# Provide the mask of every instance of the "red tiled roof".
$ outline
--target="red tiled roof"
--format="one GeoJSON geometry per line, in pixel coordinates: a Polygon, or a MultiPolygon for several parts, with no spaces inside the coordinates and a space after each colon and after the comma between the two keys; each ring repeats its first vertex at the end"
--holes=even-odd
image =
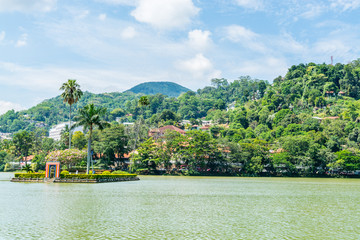
{"type": "Polygon", "coordinates": [[[156,132],[163,133],[167,130],[170,130],[178,132],[181,134],[185,134],[185,131],[172,125],[168,125],[160,128],[150,130],[150,133],[154,133],[156,132]]]}
{"type": "Polygon", "coordinates": [[[167,130],[171,130],[176,131],[183,134],[185,133],[185,131],[172,125],[167,125],[169,126],[166,126],[159,128],[159,131],[163,132],[167,130]]]}
{"type": "Polygon", "coordinates": [[[26,157],[26,160],[24,156],[22,159],[24,161],[29,161],[33,160],[35,156],[34,155],[30,155],[26,157]]]}

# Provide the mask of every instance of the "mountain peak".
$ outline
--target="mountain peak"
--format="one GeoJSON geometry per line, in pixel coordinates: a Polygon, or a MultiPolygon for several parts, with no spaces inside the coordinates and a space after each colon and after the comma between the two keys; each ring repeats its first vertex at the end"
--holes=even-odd
{"type": "Polygon", "coordinates": [[[178,97],[180,94],[191,90],[176,83],[172,82],[146,82],[137,85],[130,89],[124,92],[142,93],[148,95],[154,95],[158,93],[159,93],[172,97],[178,97]]]}

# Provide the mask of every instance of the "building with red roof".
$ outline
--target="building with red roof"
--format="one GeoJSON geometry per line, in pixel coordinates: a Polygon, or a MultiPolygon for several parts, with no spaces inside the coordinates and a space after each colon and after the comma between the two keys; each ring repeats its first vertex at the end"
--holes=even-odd
{"type": "Polygon", "coordinates": [[[152,129],[148,132],[149,137],[152,137],[156,139],[164,136],[166,131],[174,131],[178,132],[183,135],[185,135],[185,131],[179,128],[172,125],[168,125],[160,128],[152,129]]]}

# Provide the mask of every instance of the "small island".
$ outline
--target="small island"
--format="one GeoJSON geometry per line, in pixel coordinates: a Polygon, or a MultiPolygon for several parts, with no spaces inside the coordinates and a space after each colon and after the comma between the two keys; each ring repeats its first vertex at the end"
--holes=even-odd
{"type": "Polygon", "coordinates": [[[67,171],[60,172],[60,162],[46,162],[46,169],[45,173],[34,173],[30,172],[26,173],[15,173],[15,177],[10,180],[13,182],[39,182],[70,183],[96,183],[111,182],[134,181],[139,180],[136,174],[130,174],[126,172],[120,171],[115,171],[111,173],[110,171],[104,171],[100,174],[71,174],[67,171]]]}

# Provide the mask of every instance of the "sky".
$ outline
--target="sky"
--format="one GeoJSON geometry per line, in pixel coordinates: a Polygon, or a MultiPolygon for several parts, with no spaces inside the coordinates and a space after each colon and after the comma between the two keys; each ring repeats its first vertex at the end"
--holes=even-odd
{"type": "Polygon", "coordinates": [[[360,0],[176,0],[0,0],[0,115],[11,109],[20,110],[29,108],[45,100],[61,94],[60,86],[69,79],[76,79],[82,90],[97,93],[124,91],[140,83],[150,81],[171,81],[194,90],[211,85],[211,78],[225,78],[231,81],[243,76],[271,81],[279,75],[284,76],[288,68],[299,63],[331,63],[332,55],[335,63],[347,63],[360,58],[360,0]]]}

